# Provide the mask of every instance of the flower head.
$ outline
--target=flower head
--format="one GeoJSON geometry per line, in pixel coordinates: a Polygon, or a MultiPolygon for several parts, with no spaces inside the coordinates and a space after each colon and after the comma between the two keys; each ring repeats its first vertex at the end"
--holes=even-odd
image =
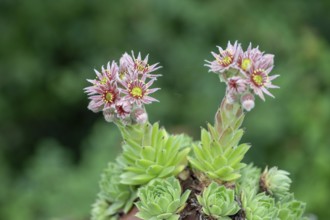
{"type": "Polygon", "coordinates": [[[279,75],[268,76],[269,72],[270,72],[272,67],[270,67],[267,69],[262,68],[258,68],[258,66],[255,67],[257,68],[251,68],[250,74],[248,80],[250,87],[256,95],[257,95],[263,100],[265,100],[263,93],[264,95],[264,93],[274,98],[274,97],[268,90],[268,88],[279,88],[279,87],[272,84],[272,80],[273,80],[279,76],[279,75]]]}
{"type": "Polygon", "coordinates": [[[243,93],[246,89],[246,82],[243,78],[239,77],[232,77],[228,79],[227,87],[229,91],[230,92],[239,93],[243,93]]]}
{"type": "Polygon", "coordinates": [[[145,83],[145,77],[141,78],[143,79],[138,79],[136,76],[135,79],[128,79],[125,83],[125,81],[122,83],[124,87],[125,88],[121,91],[127,96],[125,96],[125,100],[126,100],[133,104],[140,106],[143,104],[149,104],[153,102],[158,100],[148,95],[150,95],[160,89],[158,88],[149,89],[155,80],[156,79],[152,79],[148,81],[150,82],[145,83]]]}
{"type": "Polygon", "coordinates": [[[237,59],[241,48],[240,43],[239,45],[237,41],[232,45],[229,41],[225,50],[218,46],[219,52],[220,53],[217,53],[211,52],[215,59],[214,61],[205,61],[207,62],[206,66],[210,67],[210,71],[215,72],[219,72],[221,73],[231,68],[232,67],[236,66],[237,59]]]}
{"type": "Polygon", "coordinates": [[[89,104],[88,108],[93,111],[96,112],[109,108],[115,105],[115,103],[119,97],[119,92],[114,83],[106,77],[104,80],[94,82],[94,85],[86,88],[85,90],[88,94],[91,101],[89,104]]]}
{"type": "Polygon", "coordinates": [[[122,58],[122,63],[125,63],[125,65],[129,70],[133,72],[137,72],[139,74],[145,75],[148,77],[152,78],[156,78],[161,75],[157,74],[157,75],[154,74],[150,74],[150,73],[155,71],[162,67],[158,66],[158,63],[150,65],[148,62],[149,55],[147,55],[143,60],[140,53],[138,53],[137,57],[135,56],[133,51],[132,50],[132,55],[125,53],[122,58]]]}
{"type": "Polygon", "coordinates": [[[120,120],[125,124],[130,123],[131,119],[132,109],[138,106],[140,107],[145,104],[149,104],[157,100],[149,96],[160,88],[154,88],[150,89],[150,87],[159,75],[150,73],[160,68],[157,63],[150,65],[148,63],[148,55],[142,60],[140,52],[136,58],[132,51],[132,56],[126,53],[123,54],[119,61],[119,67],[115,61],[109,62],[106,67],[102,66],[101,71],[95,70],[96,79],[87,79],[92,85],[85,88],[84,90],[89,97],[90,101],[88,108],[94,112],[102,111],[106,121],[111,122],[120,120]]]}
{"type": "Polygon", "coordinates": [[[237,66],[243,75],[244,75],[248,74],[251,67],[259,60],[262,55],[262,53],[259,49],[258,47],[254,48],[252,48],[252,44],[250,42],[249,46],[245,52],[241,49],[240,53],[239,53],[237,62],[237,66]]]}
{"type": "Polygon", "coordinates": [[[207,65],[212,72],[219,73],[220,81],[225,82],[227,86],[226,93],[226,99],[229,104],[240,103],[244,109],[248,111],[254,107],[254,95],[258,96],[263,100],[265,100],[264,94],[274,97],[269,91],[270,88],[280,88],[277,86],[272,84],[272,81],[280,75],[269,76],[274,66],[274,55],[265,53],[260,51],[258,46],[253,48],[251,42],[245,52],[237,41],[232,45],[229,41],[226,50],[224,50],[219,46],[219,54],[212,52],[212,56],[216,57],[214,61],[207,61],[206,67],[207,65]],[[250,94],[247,97],[246,94],[250,94]]]}

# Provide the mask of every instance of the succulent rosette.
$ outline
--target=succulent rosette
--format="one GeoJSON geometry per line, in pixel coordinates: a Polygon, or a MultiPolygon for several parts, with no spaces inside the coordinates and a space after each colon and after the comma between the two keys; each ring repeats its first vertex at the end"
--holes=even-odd
{"type": "Polygon", "coordinates": [[[288,194],[280,200],[277,205],[278,205],[279,210],[278,215],[278,219],[281,220],[302,220],[305,209],[306,204],[298,200],[294,199],[294,198],[293,194],[288,194]]]}
{"type": "Polygon", "coordinates": [[[245,116],[238,105],[233,105],[223,102],[220,107],[216,115],[215,126],[208,125],[208,131],[202,128],[201,135],[201,142],[192,144],[193,155],[188,157],[190,165],[195,169],[206,174],[211,179],[221,182],[229,182],[237,180],[241,176],[240,169],[247,165],[241,162],[245,154],[250,147],[248,144],[238,144],[243,134],[243,130],[239,128],[245,116]]]}
{"type": "Polygon", "coordinates": [[[193,149],[194,155],[188,158],[190,163],[193,168],[206,174],[209,178],[220,181],[227,182],[233,181],[237,179],[241,176],[239,170],[245,166],[241,161],[248,150],[250,146],[246,144],[241,144],[237,146],[235,142],[231,145],[220,145],[219,141],[213,139],[209,132],[202,128],[201,141],[199,144],[193,144],[193,149]]]}
{"type": "Polygon", "coordinates": [[[228,216],[235,215],[240,209],[239,204],[235,201],[235,197],[234,190],[229,189],[222,185],[221,186],[214,182],[212,182],[209,186],[204,189],[202,195],[197,195],[197,199],[199,203],[202,207],[203,214],[210,216],[215,219],[228,220],[232,219],[228,216]]]}
{"type": "Polygon", "coordinates": [[[247,220],[272,220],[276,219],[278,212],[278,210],[275,204],[275,199],[269,196],[268,196],[264,193],[255,194],[255,191],[243,190],[241,194],[242,209],[243,209],[247,220]]]}
{"type": "Polygon", "coordinates": [[[280,171],[277,167],[273,167],[270,169],[266,168],[262,174],[260,178],[260,183],[262,190],[263,190],[271,195],[273,195],[278,198],[285,196],[288,192],[292,181],[289,177],[289,173],[287,171],[281,170],[280,171]]]}
{"type": "Polygon", "coordinates": [[[117,159],[120,164],[122,164],[124,170],[120,177],[121,177],[121,183],[131,185],[141,185],[146,184],[153,179],[158,178],[163,178],[179,174],[187,165],[187,156],[190,150],[191,139],[186,137],[185,135],[170,135],[163,128],[159,128],[158,122],[152,125],[145,123],[147,124],[128,127],[128,126],[122,128],[122,134],[124,139],[122,155],[117,159]]]}
{"type": "Polygon", "coordinates": [[[120,212],[127,213],[132,207],[134,201],[137,197],[136,189],[134,187],[126,185],[120,183],[120,175],[122,171],[118,164],[110,162],[107,167],[101,175],[101,179],[99,183],[100,187],[100,191],[98,195],[98,198],[96,202],[93,206],[92,218],[94,220],[104,219],[103,218],[99,217],[93,217],[94,216],[104,216],[105,220],[112,217],[115,218],[120,212]]]}
{"type": "Polygon", "coordinates": [[[109,206],[109,204],[103,199],[98,198],[94,204],[92,206],[91,216],[91,220],[116,220],[119,218],[116,216],[112,216],[107,213],[107,210],[109,206]]]}
{"type": "Polygon", "coordinates": [[[182,211],[185,206],[191,190],[186,190],[182,195],[182,190],[179,182],[175,177],[170,177],[166,179],[155,179],[147,185],[139,189],[138,194],[139,200],[136,204],[139,211],[136,216],[142,219],[149,220],[165,219],[172,220],[177,220],[181,216],[177,215],[182,211]]]}
{"type": "Polygon", "coordinates": [[[239,191],[240,191],[243,189],[249,191],[253,191],[257,193],[259,190],[259,182],[261,173],[261,169],[254,166],[252,165],[254,164],[249,164],[249,165],[241,169],[240,174],[241,174],[241,178],[238,179],[237,184],[239,191]]]}

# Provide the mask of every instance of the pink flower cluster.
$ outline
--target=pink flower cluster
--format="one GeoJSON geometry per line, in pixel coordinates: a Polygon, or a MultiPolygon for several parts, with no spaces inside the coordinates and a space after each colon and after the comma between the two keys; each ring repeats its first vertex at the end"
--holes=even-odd
{"type": "Polygon", "coordinates": [[[101,71],[95,70],[96,75],[96,79],[87,79],[88,82],[92,83],[92,85],[85,88],[84,90],[89,97],[90,101],[88,108],[94,112],[98,112],[102,111],[106,120],[110,122],[119,120],[125,123],[129,123],[133,121],[141,124],[147,120],[147,115],[144,109],[144,104],[149,104],[157,100],[149,95],[160,89],[158,88],[150,88],[155,80],[161,75],[157,74],[153,74],[154,71],[161,68],[158,63],[151,65],[148,64],[148,55],[142,60],[140,52],[136,58],[132,51],[132,55],[125,53],[122,56],[119,61],[119,66],[115,61],[109,62],[106,67],[102,66],[101,71]]]}
{"type": "Polygon", "coordinates": [[[253,49],[251,43],[245,52],[237,41],[232,45],[229,41],[226,49],[218,48],[219,52],[217,53],[211,52],[215,60],[211,61],[207,61],[206,67],[207,66],[211,69],[208,71],[214,72],[220,75],[220,79],[227,84],[226,97],[228,102],[232,103],[237,102],[241,102],[243,108],[249,111],[254,107],[254,94],[258,96],[263,100],[265,100],[264,94],[274,97],[268,90],[270,88],[280,88],[272,84],[272,81],[280,75],[274,75],[270,76],[269,74],[272,70],[274,66],[274,55],[261,52],[258,47],[254,48],[253,49]]]}

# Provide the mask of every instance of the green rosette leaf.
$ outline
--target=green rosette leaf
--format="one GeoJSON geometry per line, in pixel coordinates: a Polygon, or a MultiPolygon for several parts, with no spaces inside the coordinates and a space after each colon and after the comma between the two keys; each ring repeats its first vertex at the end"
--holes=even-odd
{"type": "Polygon", "coordinates": [[[229,216],[237,213],[240,209],[239,205],[235,200],[234,190],[226,188],[223,185],[219,186],[216,182],[212,182],[208,187],[204,189],[202,195],[197,195],[197,199],[199,203],[202,207],[203,213],[216,219],[227,220],[231,219],[229,216]]]}
{"type": "Polygon", "coordinates": [[[279,210],[278,215],[278,219],[281,220],[299,220],[304,219],[303,216],[305,210],[306,204],[294,198],[293,194],[287,194],[287,195],[281,198],[277,204],[279,210]]]}
{"type": "Polygon", "coordinates": [[[247,220],[272,220],[276,219],[278,212],[278,210],[275,204],[275,200],[271,197],[266,195],[265,193],[261,193],[257,194],[256,193],[255,191],[251,191],[243,190],[241,194],[242,209],[244,210],[245,214],[247,220]]]}
{"type": "Polygon", "coordinates": [[[179,181],[174,177],[170,177],[166,179],[156,179],[150,182],[149,184],[142,187],[138,190],[138,196],[140,200],[135,204],[139,211],[136,216],[142,219],[148,220],[151,219],[166,219],[175,220],[179,219],[178,213],[183,210],[190,193],[190,190],[185,191],[181,196],[182,190],[179,181]]]}
{"type": "Polygon", "coordinates": [[[98,199],[93,207],[92,216],[105,216],[103,217],[96,217],[92,218],[93,220],[106,219],[116,216],[120,212],[126,213],[132,208],[134,200],[137,198],[137,194],[135,188],[131,186],[125,185],[120,182],[120,175],[122,172],[122,170],[118,164],[110,162],[106,168],[101,175],[101,179],[99,183],[100,187],[100,191],[98,195],[98,199]],[[99,211],[104,209],[105,206],[106,211],[99,211]]]}
{"type": "Polygon", "coordinates": [[[243,168],[242,168],[240,172],[241,176],[238,180],[237,183],[238,192],[241,192],[242,190],[249,191],[253,191],[257,193],[259,190],[259,182],[261,173],[261,169],[254,166],[252,165],[254,164],[249,164],[249,165],[243,168]]]}
{"type": "Polygon", "coordinates": [[[123,149],[123,153],[117,160],[123,167],[124,171],[120,177],[121,179],[121,183],[129,185],[143,185],[156,178],[164,178],[177,175],[184,169],[187,164],[187,156],[190,150],[191,139],[184,135],[169,135],[163,128],[159,128],[158,122],[153,125],[147,123],[143,125],[128,126],[122,129],[122,133],[124,138],[123,149]]]}
{"type": "Polygon", "coordinates": [[[289,172],[283,170],[279,170],[277,167],[273,167],[270,169],[266,168],[262,174],[260,180],[260,184],[262,189],[271,195],[275,196],[276,198],[280,198],[284,196],[288,193],[292,181],[289,177],[289,172]]]}
{"type": "MultiPolygon", "coordinates": [[[[244,144],[236,145],[240,140],[236,140],[232,141],[230,145],[225,146],[220,144],[218,140],[213,138],[213,135],[209,132],[202,128],[201,135],[201,142],[197,144],[193,144],[193,156],[188,157],[190,163],[193,168],[197,170],[205,173],[209,178],[222,181],[227,182],[233,181],[237,179],[241,176],[239,170],[245,166],[245,164],[241,162],[245,154],[251,146],[244,144]]],[[[212,130],[214,128],[209,125],[209,130],[212,130]]]]}
{"type": "Polygon", "coordinates": [[[104,199],[98,198],[94,204],[92,206],[91,216],[91,220],[115,220],[119,219],[118,215],[109,215],[108,211],[109,205],[104,199]]]}
{"type": "Polygon", "coordinates": [[[198,144],[193,144],[193,155],[188,158],[192,168],[204,173],[211,179],[218,180],[225,182],[229,182],[237,180],[241,175],[239,170],[247,165],[241,162],[250,147],[248,144],[238,144],[244,132],[240,127],[244,118],[244,113],[239,105],[229,104],[223,101],[216,115],[215,122],[215,126],[208,124],[208,130],[202,129],[201,132],[201,140],[198,144]]]}

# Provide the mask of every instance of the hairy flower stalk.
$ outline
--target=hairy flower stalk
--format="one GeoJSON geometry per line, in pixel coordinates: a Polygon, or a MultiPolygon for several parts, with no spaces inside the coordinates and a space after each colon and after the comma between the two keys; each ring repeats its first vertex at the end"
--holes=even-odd
{"type": "Polygon", "coordinates": [[[241,176],[239,170],[245,166],[245,164],[240,162],[250,147],[248,144],[238,144],[243,134],[243,130],[240,127],[244,118],[244,113],[238,104],[228,104],[224,99],[216,115],[215,122],[215,126],[208,125],[208,131],[202,128],[201,135],[201,142],[197,144],[193,144],[193,149],[194,155],[188,158],[192,167],[197,170],[206,174],[209,178],[219,182],[229,182],[234,181],[241,176]]]}
{"type": "Polygon", "coordinates": [[[145,105],[158,101],[152,96],[160,88],[154,88],[153,84],[160,75],[154,72],[160,68],[157,64],[148,64],[148,56],[143,58],[140,53],[137,55],[124,53],[119,60],[119,65],[114,61],[109,62],[106,67],[102,66],[100,71],[95,70],[96,79],[88,80],[91,85],[84,89],[90,100],[87,108],[95,112],[102,112],[105,120],[116,124],[122,135],[122,151],[117,157],[114,163],[110,162],[101,176],[99,193],[91,211],[92,220],[116,220],[126,216],[134,205],[138,212],[136,216],[145,220],[167,219],[174,220],[180,219],[261,220],[307,220],[303,216],[305,204],[295,199],[289,191],[291,180],[288,172],[275,168],[266,168],[262,174],[261,169],[243,162],[244,157],[251,146],[240,142],[244,132],[242,125],[246,113],[255,107],[255,96],[265,100],[265,95],[273,97],[269,90],[276,87],[272,82],[279,75],[271,75],[274,65],[274,56],[260,51],[258,47],[253,48],[251,43],[245,52],[237,41],[232,45],[229,41],[226,48],[218,47],[218,52],[212,52],[214,59],[206,64],[212,72],[216,73],[226,86],[226,94],[216,112],[214,124],[207,124],[207,129],[201,128],[200,140],[194,141],[186,134],[174,135],[170,134],[157,123],[149,123],[145,105]]]}
{"type": "Polygon", "coordinates": [[[146,219],[153,220],[161,219],[176,220],[180,218],[179,213],[182,211],[186,204],[186,202],[190,193],[190,190],[186,190],[181,196],[182,190],[179,182],[175,177],[171,177],[166,179],[156,179],[151,182],[147,185],[139,189],[138,194],[140,201],[137,202],[136,205],[139,210],[136,216],[142,219],[146,219]]]}

